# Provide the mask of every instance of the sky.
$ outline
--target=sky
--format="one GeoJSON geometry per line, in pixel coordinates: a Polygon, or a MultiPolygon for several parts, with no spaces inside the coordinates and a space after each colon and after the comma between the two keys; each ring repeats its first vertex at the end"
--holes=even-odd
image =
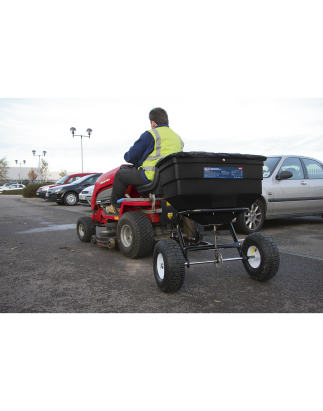
{"type": "Polygon", "coordinates": [[[91,138],[82,137],[84,172],[105,172],[125,162],[123,156],[144,131],[149,128],[148,114],[151,108],[158,106],[164,107],[169,115],[170,127],[181,136],[185,144],[184,151],[202,151],[267,155],[286,154],[307,155],[323,161],[323,98],[285,98],[257,99],[225,98],[209,101],[205,104],[195,99],[175,99],[164,97],[160,99],[149,95],[147,99],[109,98],[0,98],[0,157],[6,156],[10,166],[16,166],[15,160],[21,161],[26,160],[27,167],[37,167],[39,160],[38,154],[42,155],[45,149],[50,170],[58,172],[62,170],[80,172],[82,168],[81,138],[72,136],[70,129],[73,125],[76,129],[75,135],[87,135],[86,130],[92,128],[91,138]],[[37,150],[34,158],[31,150],[37,150]]]}
{"type": "Polygon", "coordinates": [[[1,2],[0,44],[156,44],[323,44],[322,17],[322,0],[232,0],[228,1],[218,0],[163,0],[162,4],[149,0],[125,0],[121,1],[101,0],[90,2],[83,0],[58,0],[54,1],[32,0],[12,0],[1,2]]]}

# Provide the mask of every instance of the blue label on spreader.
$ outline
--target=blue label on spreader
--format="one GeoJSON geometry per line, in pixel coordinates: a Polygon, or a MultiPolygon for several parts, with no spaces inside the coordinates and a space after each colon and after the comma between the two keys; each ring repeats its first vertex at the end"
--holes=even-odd
{"type": "Polygon", "coordinates": [[[242,179],[243,177],[243,168],[241,167],[204,167],[204,178],[217,178],[238,179],[242,179]]]}

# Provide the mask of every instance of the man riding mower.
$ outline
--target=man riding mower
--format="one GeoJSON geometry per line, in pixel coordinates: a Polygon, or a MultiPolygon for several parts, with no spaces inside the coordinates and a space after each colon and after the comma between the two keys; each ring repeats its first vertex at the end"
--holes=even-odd
{"type": "MultiPolygon", "coordinates": [[[[123,166],[114,169],[100,176],[96,183],[91,201],[92,217],[80,217],[77,223],[77,232],[80,240],[94,243],[113,249],[116,245],[127,258],[140,258],[150,255],[153,251],[153,269],[157,285],[163,292],[176,292],[182,287],[185,277],[185,269],[193,265],[211,263],[217,268],[221,268],[225,261],[241,261],[249,275],[255,280],[264,281],[274,277],[279,267],[279,252],[273,240],[267,234],[255,233],[248,235],[241,245],[237,237],[232,222],[237,216],[246,211],[260,195],[262,191],[262,168],[266,157],[251,155],[197,152],[182,152],[183,144],[179,136],[166,126],[151,120],[152,129],[147,132],[152,136],[154,143],[153,151],[147,153],[141,167],[123,166]],[[225,225],[229,228],[233,243],[217,244],[216,231],[220,225],[225,225]],[[214,250],[211,260],[190,262],[187,253],[201,250],[214,250]],[[225,248],[237,249],[238,257],[224,259],[219,251],[225,248]],[[214,244],[202,240],[204,231],[214,230],[214,244]],[[174,140],[171,153],[165,152],[163,142],[174,140]],[[105,227],[97,236],[96,227],[105,227]]],[[[135,154],[134,148],[139,139],[128,153],[135,154]]]]}

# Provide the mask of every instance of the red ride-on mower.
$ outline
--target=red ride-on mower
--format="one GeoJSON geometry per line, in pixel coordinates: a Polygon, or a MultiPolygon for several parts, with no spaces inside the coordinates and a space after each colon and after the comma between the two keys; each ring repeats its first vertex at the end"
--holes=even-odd
{"type": "Polygon", "coordinates": [[[96,183],[91,201],[92,217],[81,217],[77,223],[77,233],[81,241],[94,243],[110,248],[118,247],[125,256],[131,258],[139,258],[147,256],[153,252],[153,268],[157,285],[163,292],[176,292],[183,286],[185,275],[185,268],[198,264],[212,263],[219,268],[227,261],[241,261],[249,275],[255,280],[265,281],[274,277],[279,267],[279,253],[275,243],[269,236],[261,233],[254,233],[247,236],[241,245],[236,235],[232,222],[236,217],[247,210],[262,193],[262,166],[267,157],[251,155],[196,152],[179,152],[165,157],[157,163],[155,176],[152,182],[139,187],[129,186],[124,199],[120,199],[120,212],[117,216],[106,213],[106,209],[110,204],[110,200],[114,177],[119,168],[114,169],[100,176],[96,183]],[[223,224],[228,226],[233,239],[233,243],[217,244],[216,229],[223,224]],[[201,250],[215,250],[211,260],[190,262],[187,253],[201,250]],[[225,248],[237,248],[239,257],[224,259],[218,250],[225,248]],[[214,230],[214,244],[202,240],[204,231],[214,230]],[[96,227],[106,227],[97,237],[96,227]]]}

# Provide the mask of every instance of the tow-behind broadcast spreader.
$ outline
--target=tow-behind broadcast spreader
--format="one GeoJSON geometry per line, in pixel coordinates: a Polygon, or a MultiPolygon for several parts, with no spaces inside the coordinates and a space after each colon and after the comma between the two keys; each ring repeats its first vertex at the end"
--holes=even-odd
{"type": "Polygon", "coordinates": [[[76,224],[79,240],[112,248],[118,247],[125,256],[131,258],[141,258],[149,255],[153,252],[153,269],[157,285],[163,292],[176,292],[182,287],[185,277],[185,268],[200,264],[213,263],[217,269],[228,261],[241,261],[249,275],[255,280],[265,281],[274,277],[279,267],[279,253],[275,243],[268,235],[257,232],[249,235],[240,243],[235,232],[232,222],[240,214],[247,210],[262,193],[263,164],[267,157],[252,155],[200,152],[180,152],[166,156],[157,163],[154,180],[150,183],[139,187],[129,186],[124,199],[120,199],[120,212],[118,217],[105,212],[110,203],[110,198],[115,174],[119,168],[114,169],[100,176],[96,183],[91,201],[92,217],[81,217],[76,224]],[[217,244],[216,231],[222,224],[230,230],[233,243],[217,244]],[[204,261],[190,261],[188,255],[192,251],[213,250],[211,259],[204,261]],[[239,255],[234,258],[223,258],[219,250],[226,248],[237,249],[239,255]],[[214,244],[202,240],[206,233],[214,236],[214,244]],[[96,227],[106,228],[96,236],[96,227]]]}

